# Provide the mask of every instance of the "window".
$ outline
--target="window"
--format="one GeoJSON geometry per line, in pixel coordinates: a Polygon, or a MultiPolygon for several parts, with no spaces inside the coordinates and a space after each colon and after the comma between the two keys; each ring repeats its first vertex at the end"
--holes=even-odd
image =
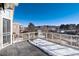
{"type": "Polygon", "coordinates": [[[3,44],[6,43],[6,35],[3,35],[3,44]]]}
{"type": "Polygon", "coordinates": [[[3,19],[3,33],[6,33],[7,31],[7,20],[5,19],[3,19]]]}
{"type": "Polygon", "coordinates": [[[3,18],[3,44],[8,43],[10,43],[11,38],[10,40],[11,35],[10,34],[11,27],[10,24],[11,26],[10,22],[11,24],[10,20],[3,18]]]}
{"type": "Polygon", "coordinates": [[[11,23],[10,25],[10,20],[8,20],[7,23],[7,32],[10,32],[10,27],[11,23]]]}
{"type": "Polygon", "coordinates": [[[10,14],[10,10],[8,9],[5,10],[6,16],[8,16],[9,18],[10,14]]]}

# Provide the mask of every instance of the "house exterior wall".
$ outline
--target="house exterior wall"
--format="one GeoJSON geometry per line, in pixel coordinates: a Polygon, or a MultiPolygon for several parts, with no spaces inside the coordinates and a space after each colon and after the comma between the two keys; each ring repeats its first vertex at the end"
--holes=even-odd
{"type": "Polygon", "coordinates": [[[14,4],[5,3],[3,4],[4,6],[2,6],[2,3],[0,3],[1,6],[0,6],[1,9],[0,9],[0,49],[4,48],[5,47],[8,46],[9,44],[12,44],[12,21],[13,21],[14,4]],[[7,39],[7,40],[9,40],[10,42],[6,41],[6,43],[2,42],[7,39]],[[6,39],[3,38],[3,36],[5,36],[6,37],[6,39]],[[7,22],[6,24],[8,25],[5,26],[5,22],[7,22]],[[6,26],[7,26],[7,29],[5,29],[6,26]],[[8,29],[8,26],[10,29],[8,29]],[[5,33],[4,31],[6,31],[5,33]],[[8,38],[10,38],[10,40],[8,38]],[[7,35],[7,36],[4,35],[7,35]],[[9,30],[9,32],[8,31],[9,30]],[[8,36],[8,35],[10,35],[8,36]],[[6,21],[5,20],[6,20],[6,21]],[[3,28],[4,27],[4,28],[3,28]]]}

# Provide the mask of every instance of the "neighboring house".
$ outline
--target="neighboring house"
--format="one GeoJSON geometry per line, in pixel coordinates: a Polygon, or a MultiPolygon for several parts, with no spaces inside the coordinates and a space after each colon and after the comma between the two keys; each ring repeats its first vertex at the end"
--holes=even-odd
{"type": "Polygon", "coordinates": [[[1,48],[8,46],[6,45],[12,44],[12,24],[14,11],[15,4],[11,3],[0,3],[0,49],[3,49],[1,48]]]}
{"type": "MultiPolygon", "coordinates": [[[[33,29],[36,31],[35,32],[39,30],[43,31],[44,32],[57,32],[58,28],[58,26],[52,26],[44,25],[42,26],[36,26],[32,27],[34,28],[30,29],[32,28],[27,29],[29,28],[27,26],[24,31],[23,32],[23,33],[30,32],[30,31],[28,30],[31,29],[31,31],[33,29]]],[[[34,31],[33,31],[33,32],[34,32],[34,31]]]]}
{"type": "Polygon", "coordinates": [[[24,30],[24,28],[21,24],[17,23],[13,23],[13,40],[14,42],[17,38],[21,38],[21,34],[24,30]]]}
{"type": "Polygon", "coordinates": [[[57,26],[51,26],[46,25],[42,26],[36,26],[36,27],[37,30],[41,30],[47,32],[53,32],[57,31],[58,26],[57,28],[57,26]]]}

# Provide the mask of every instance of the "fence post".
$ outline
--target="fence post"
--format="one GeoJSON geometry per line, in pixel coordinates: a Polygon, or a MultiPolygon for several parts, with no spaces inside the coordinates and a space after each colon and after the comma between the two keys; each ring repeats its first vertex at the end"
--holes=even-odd
{"type": "Polygon", "coordinates": [[[46,39],[48,39],[47,36],[47,32],[46,35],[46,39]]]}
{"type": "Polygon", "coordinates": [[[30,39],[30,33],[28,33],[28,39],[30,39]]]}
{"type": "Polygon", "coordinates": [[[32,38],[35,38],[35,31],[33,34],[34,37],[32,38]]]}
{"type": "Polygon", "coordinates": [[[12,39],[12,45],[14,42],[14,33],[12,39]]]}
{"type": "Polygon", "coordinates": [[[61,39],[61,34],[59,34],[60,36],[60,41],[61,39]]]}
{"type": "Polygon", "coordinates": [[[70,45],[72,46],[72,34],[71,36],[71,40],[70,43],[71,41],[70,45]]]}

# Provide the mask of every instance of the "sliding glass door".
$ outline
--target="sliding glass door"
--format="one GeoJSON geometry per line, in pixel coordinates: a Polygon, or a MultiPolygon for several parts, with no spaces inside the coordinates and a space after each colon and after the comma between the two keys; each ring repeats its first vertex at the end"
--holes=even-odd
{"type": "Polygon", "coordinates": [[[11,31],[11,21],[8,19],[3,18],[3,44],[8,43],[12,42],[11,41],[11,33],[10,35],[11,31]]]}

